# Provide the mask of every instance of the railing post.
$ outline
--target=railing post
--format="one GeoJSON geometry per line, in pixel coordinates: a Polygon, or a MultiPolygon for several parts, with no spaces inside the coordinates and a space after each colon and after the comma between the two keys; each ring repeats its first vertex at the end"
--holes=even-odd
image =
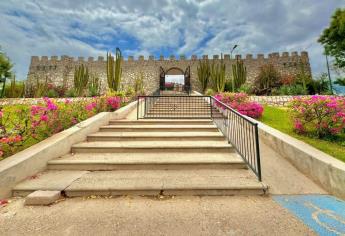
{"type": "Polygon", "coordinates": [[[145,97],[144,100],[144,118],[147,114],[147,99],[146,98],[148,97],[145,97]]]}
{"type": "Polygon", "coordinates": [[[137,121],[139,118],[139,108],[140,96],[138,96],[137,99],[137,121]]]}
{"type": "Polygon", "coordinates": [[[261,167],[260,156],[259,139],[258,129],[258,125],[257,123],[253,125],[255,125],[255,137],[256,149],[257,165],[258,171],[257,175],[258,173],[258,178],[260,182],[262,181],[261,172],[261,167]]]}
{"type": "Polygon", "coordinates": [[[210,112],[211,118],[213,121],[213,116],[212,109],[213,111],[212,106],[212,98],[213,97],[209,96],[210,108],[210,112]]]}

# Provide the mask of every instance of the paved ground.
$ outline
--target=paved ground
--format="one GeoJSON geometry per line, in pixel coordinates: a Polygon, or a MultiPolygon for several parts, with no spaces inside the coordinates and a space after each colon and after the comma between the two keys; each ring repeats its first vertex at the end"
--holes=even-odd
{"type": "Polygon", "coordinates": [[[0,209],[0,235],[123,235],[255,235],[315,235],[310,229],[269,197],[231,197],[178,197],[166,199],[158,199],[143,197],[121,197],[113,199],[86,199],[78,198],[68,199],[48,207],[24,207],[22,199],[13,201],[7,206],[0,209]]]}
{"type": "Polygon", "coordinates": [[[269,192],[272,194],[326,194],[328,193],[306,176],[297,170],[293,165],[267,145],[261,141],[260,145],[261,155],[261,159],[263,178],[263,182],[269,186],[269,192]]]}

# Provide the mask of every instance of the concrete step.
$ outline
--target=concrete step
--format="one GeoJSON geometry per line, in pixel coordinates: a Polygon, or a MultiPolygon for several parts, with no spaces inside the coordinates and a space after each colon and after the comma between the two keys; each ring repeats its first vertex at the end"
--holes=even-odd
{"type": "Polygon", "coordinates": [[[154,113],[150,113],[145,115],[144,119],[210,119],[211,114],[182,114],[178,113],[166,114],[154,113]]]}
{"type": "Polygon", "coordinates": [[[106,171],[96,171],[92,172],[82,171],[47,171],[40,174],[35,178],[25,180],[17,185],[13,190],[13,196],[25,196],[37,190],[42,190],[63,191],[68,197],[99,195],[158,195],[160,194],[167,195],[261,195],[266,194],[267,186],[257,180],[254,174],[245,169],[221,170],[195,170],[191,171],[185,170],[128,170],[106,171]]]}
{"type": "Polygon", "coordinates": [[[110,120],[109,124],[112,125],[162,125],[166,124],[171,125],[213,125],[213,124],[212,120],[194,120],[190,119],[184,120],[178,119],[180,120],[167,120],[169,119],[164,120],[160,120],[156,119],[157,120],[110,120]]]}
{"type": "Polygon", "coordinates": [[[101,126],[100,129],[101,132],[107,131],[114,132],[120,131],[133,132],[143,131],[148,132],[152,131],[154,132],[179,131],[185,132],[190,131],[199,132],[219,132],[216,126],[217,125],[184,125],[180,124],[178,125],[113,125],[101,126]]]}
{"type": "Polygon", "coordinates": [[[72,146],[72,153],[109,153],[113,152],[117,153],[124,152],[147,152],[151,153],[158,152],[203,152],[207,153],[222,152],[228,153],[229,152],[234,152],[235,150],[232,146],[225,141],[163,141],[115,141],[99,142],[84,142],[76,144],[72,146]]]}
{"type": "Polygon", "coordinates": [[[174,108],[172,107],[181,108],[206,108],[210,109],[210,105],[204,104],[206,105],[196,105],[190,104],[192,105],[179,104],[175,104],[171,103],[167,104],[162,103],[160,104],[156,104],[152,105],[152,108],[174,108]]]}
{"type": "Polygon", "coordinates": [[[139,140],[148,141],[155,141],[159,140],[170,141],[198,141],[207,140],[211,141],[215,140],[219,140],[221,141],[226,139],[220,132],[99,132],[88,135],[87,140],[90,141],[141,141],[139,140]]]}
{"type": "Polygon", "coordinates": [[[267,187],[256,180],[255,176],[246,170],[235,170],[197,170],[193,171],[177,170],[160,170],[112,171],[90,172],[86,174],[79,179],[75,181],[64,191],[67,196],[72,197],[79,196],[102,195],[156,195],[160,194],[167,195],[232,195],[236,194],[251,195],[263,195],[267,187]]]}
{"type": "Polygon", "coordinates": [[[246,169],[247,167],[242,158],[237,153],[77,153],[75,154],[69,154],[59,158],[52,160],[48,162],[48,169],[53,170],[88,170],[92,171],[99,170],[139,170],[146,169],[144,170],[169,169],[186,169],[190,170],[207,169],[246,169]]]}

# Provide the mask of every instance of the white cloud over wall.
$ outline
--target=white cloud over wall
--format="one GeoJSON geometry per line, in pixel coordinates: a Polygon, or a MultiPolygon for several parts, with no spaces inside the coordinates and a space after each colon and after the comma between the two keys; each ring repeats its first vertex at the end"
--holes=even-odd
{"type": "Polygon", "coordinates": [[[324,57],[322,55],[322,48],[316,41],[321,32],[329,23],[330,17],[336,8],[345,6],[344,0],[263,0],[259,1],[247,0],[238,1],[234,0],[223,1],[219,0],[185,0],[181,1],[163,0],[90,1],[37,0],[30,1],[10,0],[0,2],[0,44],[5,51],[15,64],[15,70],[20,78],[25,78],[32,55],[48,55],[93,56],[104,55],[107,50],[111,50],[120,45],[126,55],[144,55],[164,53],[179,54],[213,54],[228,53],[231,45],[238,44],[237,53],[246,54],[308,50],[314,73],[325,71],[324,57]]]}

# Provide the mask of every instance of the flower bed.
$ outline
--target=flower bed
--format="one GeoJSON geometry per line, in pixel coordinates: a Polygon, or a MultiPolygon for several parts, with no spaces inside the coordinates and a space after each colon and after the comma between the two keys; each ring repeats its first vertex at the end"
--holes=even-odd
{"type": "Polygon", "coordinates": [[[290,108],[284,107],[279,107],[269,106],[265,105],[263,116],[259,120],[264,123],[276,129],[302,141],[307,143],[320,150],[344,162],[345,162],[345,133],[339,134],[335,137],[329,138],[318,138],[314,133],[313,135],[305,133],[301,134],[294,131],[294,124],[293,119],[291,119],[292,113],[290,108]]]}
{"type": "Polygon", "coordinates": [[[34,105],[24,105],[6,106],[0,109],[0,158],[4,158],[14,154],[52,135],[70,127],[100,112],[107,111],[114,111],[121,107],[126,101],[114,95],[114,97],[95,97],[90,101],[77,101],[73,102],[69,99],[65,99],[64,102],[57,102],[53,99],[45,98],[42,100],[45,102],[34,105]]]}
{"type": "Polygon", "coordinates": [[[216,99],[224,103],[230,107],[236,110],[240,113],[244,115],[246,115],[253,118],[258,118],[262,116],[263,110],[263,106],[260,104],[256,102],[252,102],[247,94],[243,93],[219,93],[214,96],[216,99]]]}
{"type": "Polygon", "coordinates": [[[316,95],[306,98],[297,97],[291,101],[290,107],[292,110],[292,116],[294,123],[294,129],[297,133],[304,134],[315,134],[317,137],[322,138],[326,136],[330,136],[337,135],[344,132],[345,124],[345,97],[328,96],[324,96],[316,95]]]}

